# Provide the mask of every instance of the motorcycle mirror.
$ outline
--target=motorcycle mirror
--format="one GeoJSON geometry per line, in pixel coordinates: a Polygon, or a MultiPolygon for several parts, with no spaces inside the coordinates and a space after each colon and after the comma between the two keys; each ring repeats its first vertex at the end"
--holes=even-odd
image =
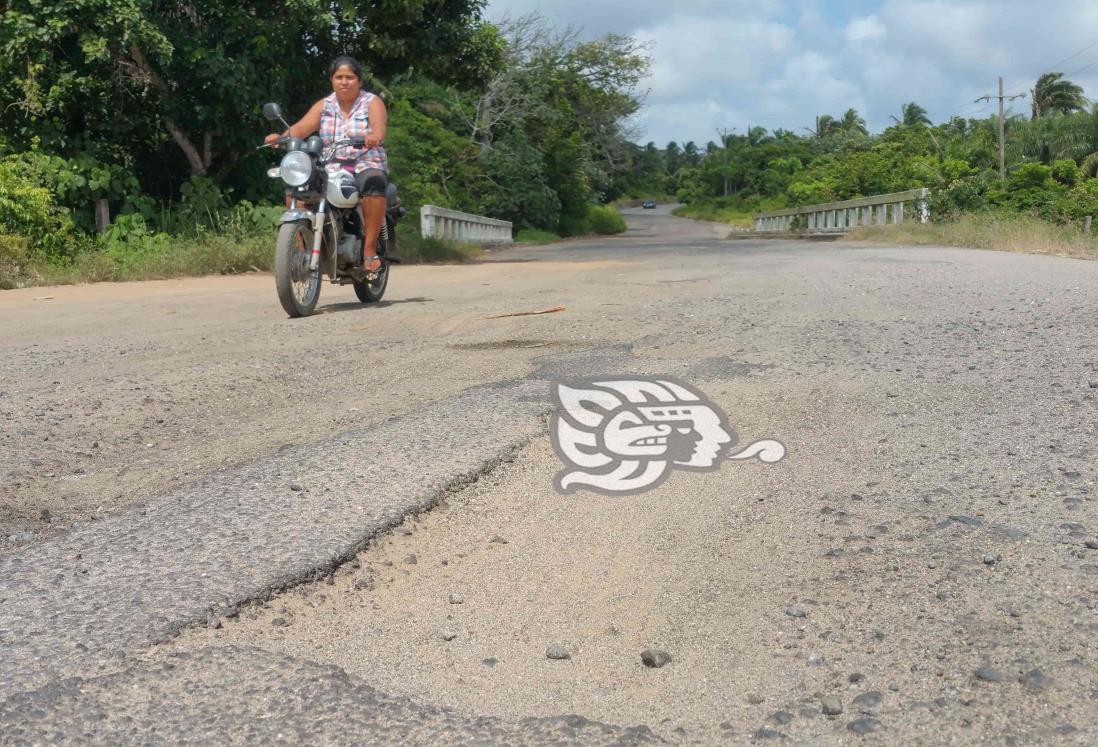
{"type": "Polygon", "coordinates": [[[270,121],[274,122],[283,119],[283,114],[281,108],[277,103],[270,102],[264,104],[262,108],[263,116],[270,121]]]}

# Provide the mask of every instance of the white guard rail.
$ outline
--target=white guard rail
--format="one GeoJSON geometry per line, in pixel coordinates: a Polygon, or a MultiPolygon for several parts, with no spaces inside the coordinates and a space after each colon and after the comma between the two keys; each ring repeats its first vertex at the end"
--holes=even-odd
{"type": "Polygon", "coordinates": [[[430,205],[423,205],[420,210],[422,236],[427,237],[482,244],[509,244],[513,243],[511,222],[484,217],[430,205]]]}
{"type": "Polygon", "coordinates": [[[907,215],[918,222],[925,223],[930,218],[926,200],[930,190],[924,188],[895,193],[824,204],[814,205],[756,214],[754,218],[755,230],[759,232],[841,232],[859,226],[901,224],[907,215]]]}

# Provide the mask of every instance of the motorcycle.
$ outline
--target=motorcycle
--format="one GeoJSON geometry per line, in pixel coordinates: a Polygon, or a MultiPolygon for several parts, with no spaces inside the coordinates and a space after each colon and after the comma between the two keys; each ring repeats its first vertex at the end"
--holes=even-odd
{"type": "MultiPolygon", "coordinates": [[[[334,142],[326,155],[321,137],[314,135],[305,139],[282,135],[275,143],[259,147],[283,147],[286,151],[279,166],[268,171],[270,177],[283,179],[290,199],[287,210],[282,214],[275,249],[275,278],[279,302],[290,317],[308,316],[315,310],[320,294],[322,274],[338,285],[352,284],[359,300],[365,304],[380,302],[387,287],[390,264],[400,262],[395,255],[396,241],[395,225],[407,212],[400,204],[396,185],[389,183],[386,194],[387,206],[375,249],[382,264],[377,271],[367,272],[362,269],[365,226],[359,205],[360,199],[354,177],[335,163],[337,154],[346,147],[364,147],[363,139],[348,139],[334,142]]],[[[287,131],[290,127],[277,103],[263,104],[263,115],[268,121],[281,123],[287,131]]]]}

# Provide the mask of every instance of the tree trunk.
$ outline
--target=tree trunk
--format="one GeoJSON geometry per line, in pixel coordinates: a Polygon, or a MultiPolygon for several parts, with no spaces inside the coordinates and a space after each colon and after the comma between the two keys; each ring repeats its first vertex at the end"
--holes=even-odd
{"type": "Polygon", "coordinates": [[[239,161],[242,155],[240,151],[229,151],[218,158],[218,163],[216,167],[210,170],[209,175],[214,181],[219,183],[224,180],[239,161]]]}
{"type": "Polygon", "coordinates": [[[166,128],[175,140],[184,153],[190,163],[192,175],[205,176],[207,173],[207,167],[194,145],[172,118],[165,116],[164,121],[166,128]]]}
{"type": "MultiPolygon", "coordinates": [[[[192,175],[206,176],[208,168],[208,162],[202,158],[194,144],[172,117],[164,116],[165,127],[172,136],[186,156],[191,167],[192,175]]],[[[155,88],[165,97],[169,96],[171,92],[170,88],[152,67],[142,50],[136,45],[132,45],[130,50],[131,56],[146,84],[155,88]]],[[[207,144],[213,142],[208,139],[207,144]]]]}

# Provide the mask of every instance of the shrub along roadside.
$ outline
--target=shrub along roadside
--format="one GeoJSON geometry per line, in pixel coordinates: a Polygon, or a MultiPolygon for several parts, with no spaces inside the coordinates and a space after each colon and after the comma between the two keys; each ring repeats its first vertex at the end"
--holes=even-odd
{"type": "MultiPolygon", "coordinates": [[[[46,285],[90,283],[94,282],[147,280],[210,275],[273,271],[275,233],[264,232],[247,235],[206,235],[191,239],[174,238],[159,234],[140,242],[109,245],[106,249],[84,251],[65,264],[27,260],[24,244],[20,238],[0,234],[0,289],[46,285]]],[[[406,263],[462,262],[482,255],[480,246],[435,239],[424,239],[415,231],[398,231],[398,256],[406,263]]]]}
{"type": "MultiPolygon", "coordinates": [[[[273,246],[280,207],[256,207],[243,203],[222,224],[224,233],[213,233],[199,230],[191,237],[172,236],[152,229],[140,213],[119,216],[103,237],[86,237],[74,255],[63,258],[33,254],[22,237],[0,232],[0,289],[45,285],[114,281],[133,281],[258,271],[267,272],[273,270],[273,246]]],[[[417,220],[411,216],[397,227],[397,254],[404,263],[459,263],[482,256],[484,250],[478,245],[421,237],[417,220]]],[[[589,234],[611,235],[626,231],[626,223],[617,210],[608,206],[592,206],[587,210],[585,230],[589,234]]],[[[519,243],[545,244],[561,240],[555,233],[524,228],[516,238],[519,243]]]]}
{"type": "Polygon", "coordinates": [[[953,221],[937,223],[907,223],[899,225],[869,226],[854,229],[846,235],[846,240],[920,246],[949,246],[1044,254],[1090,259],[1098,259],[1098,237],[1084,235],[1077,227],[1058,225],[1036,217],[1001,211],[990,211],[972,214],[962,214],[953,221]]]}
{"type": "Polygon", "coordinates": [[[753,212],[784,208],[785,204],[783,200],[750,198],[746,200],[736,196],[697,200],[674,209],[671,214],[681,217],[723,223],[736,227],[749,228],[753,226],[753,212]]]}
{"type": "Polygon", "coordinates": [[[515,242],[521,244],[526,244],[543,245],[560,241],[562,237],[554,233],[538,229],[527,228],[518,231],[515,237],[515,242]]]}
{"type": "Polygon", "coordinates": [[[610,235],[624,232],[627,227],[624,219],[617,210],[608,206],[589,206],[587,216],[587,224],[590,231],[597,234],[610,235]]]}

